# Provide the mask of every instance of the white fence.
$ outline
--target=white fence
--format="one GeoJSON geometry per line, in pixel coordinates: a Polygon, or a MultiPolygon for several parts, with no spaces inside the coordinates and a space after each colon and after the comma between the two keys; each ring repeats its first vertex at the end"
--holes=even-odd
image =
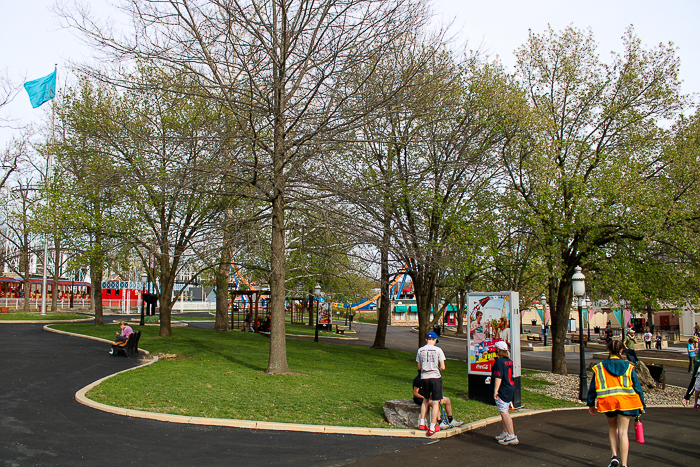
{"type": "MultiPolygon", "coordinates": [[[[120,314],[140,314],[140,300],[102,299],[103,308],[110,308],[120,314]]],[[[177,301],[173,307],[173,313],[179,313],[189,311],[195,311],[216,310],[216,302],[177,301]]],[[[6,307],[10,309],[23,309],[24,305],[24,298],[0,298],[0,307],[6,307]]],[[[81,309],[90,308],[90,299],[79,299],[75,298],[73,304],[75,309],[81,309]]],[[[58,310],[65,311],[70,310],[70,299],[58,299],[58,310]]],[[[41,298],[37,299],[30,299],[30,310],[41,310],[41,298]]],[[[51,299],[47,299],[47,310],[50,310],[51,304],[51,299]]]]}
{"type": "MultiPolygon", "coordinates": [[[[12,309],[23,309],[24,305],[24,298],[0,298],[0,306],[12,309]]],[[[90,299],[82,299],[74,298],[73,304],[75,308],[90,308],[90,299]]],[[[60,299],[57,301],[59,310],[70,310],[70,299],[60,299]]],[[[38,299],[30,298],[30,309],[39,310],[41,309],[41,298],[38,299]]],[[[51,305],[51,299],[47,297],[47,309],[50,309],[51,305]]]]}

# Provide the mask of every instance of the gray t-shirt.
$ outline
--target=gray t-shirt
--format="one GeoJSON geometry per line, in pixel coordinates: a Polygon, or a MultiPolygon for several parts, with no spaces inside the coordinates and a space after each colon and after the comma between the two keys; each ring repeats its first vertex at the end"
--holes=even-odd
{"type": "Polygon", "coordinates": [[[444,352],[437,346],[428,344],[418,349],[416,358],[416,362],[419,362],[421,366],[421,379],[441,378],[440,367],[440,362],[444,362],[445,358],[444,352]]]}

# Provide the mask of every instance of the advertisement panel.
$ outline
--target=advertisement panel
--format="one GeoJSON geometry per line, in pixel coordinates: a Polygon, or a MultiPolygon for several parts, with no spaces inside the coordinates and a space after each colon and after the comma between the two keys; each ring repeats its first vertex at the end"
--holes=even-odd
{"type": "Polygon", "coordinates": [[[470,375],[490,375],[492,367],[496,357],[496,341],[505,341],[509,347],[510,357],[513,361],[514,377],[519,377],[521,373],[520,350],[520,324],[519,293],[511,291],[490,293],[486,292],[475,292],[467,295],[467,307],[469,328],[468,359],[469,366],[468,371],[470,375]]]}

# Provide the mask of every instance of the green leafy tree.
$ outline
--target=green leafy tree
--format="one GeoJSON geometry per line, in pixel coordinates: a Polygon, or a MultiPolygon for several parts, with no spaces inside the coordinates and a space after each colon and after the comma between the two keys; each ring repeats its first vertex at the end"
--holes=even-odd
{"type": "Polygon", "coordinates": [[[609,64],[600,61],[592,33],[569,27],[559,33],[549,29],[543,34],[530,33],[527,43],[516,52],[518,63],[516,76],[523,90],[503,95],[502,106],[507,106],[512,118],[503,128],[506,139],[502,154],[502,161],[512,191],[518,195],[517,211],[519,221],[534,233],[547,272],[547,298],[552,307],[552,329],[553,335],[552,372],[563,374],[567,372],[564,351],[566,325],[572,305],[571,278],[577,265],[585,267],[589,257],[601,247],[616,241],[640,241],[660,227],[661,214],[656,205],[661,187],[655,177],[667,135],[662,122],[675,118],[684,105],[678,77],[679,63],[671,44],[645,50],[631,28],[623,36],[624,53],[614,56],[609,64]]]}

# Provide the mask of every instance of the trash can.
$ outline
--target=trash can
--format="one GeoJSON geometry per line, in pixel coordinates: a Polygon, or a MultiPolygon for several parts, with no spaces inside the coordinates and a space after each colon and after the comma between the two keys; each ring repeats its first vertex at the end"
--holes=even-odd
{"type": "Polygon", "coordinates": [[[0,307],[0,313],[8,313],[9,311],[9,307],[0,307]]]}

